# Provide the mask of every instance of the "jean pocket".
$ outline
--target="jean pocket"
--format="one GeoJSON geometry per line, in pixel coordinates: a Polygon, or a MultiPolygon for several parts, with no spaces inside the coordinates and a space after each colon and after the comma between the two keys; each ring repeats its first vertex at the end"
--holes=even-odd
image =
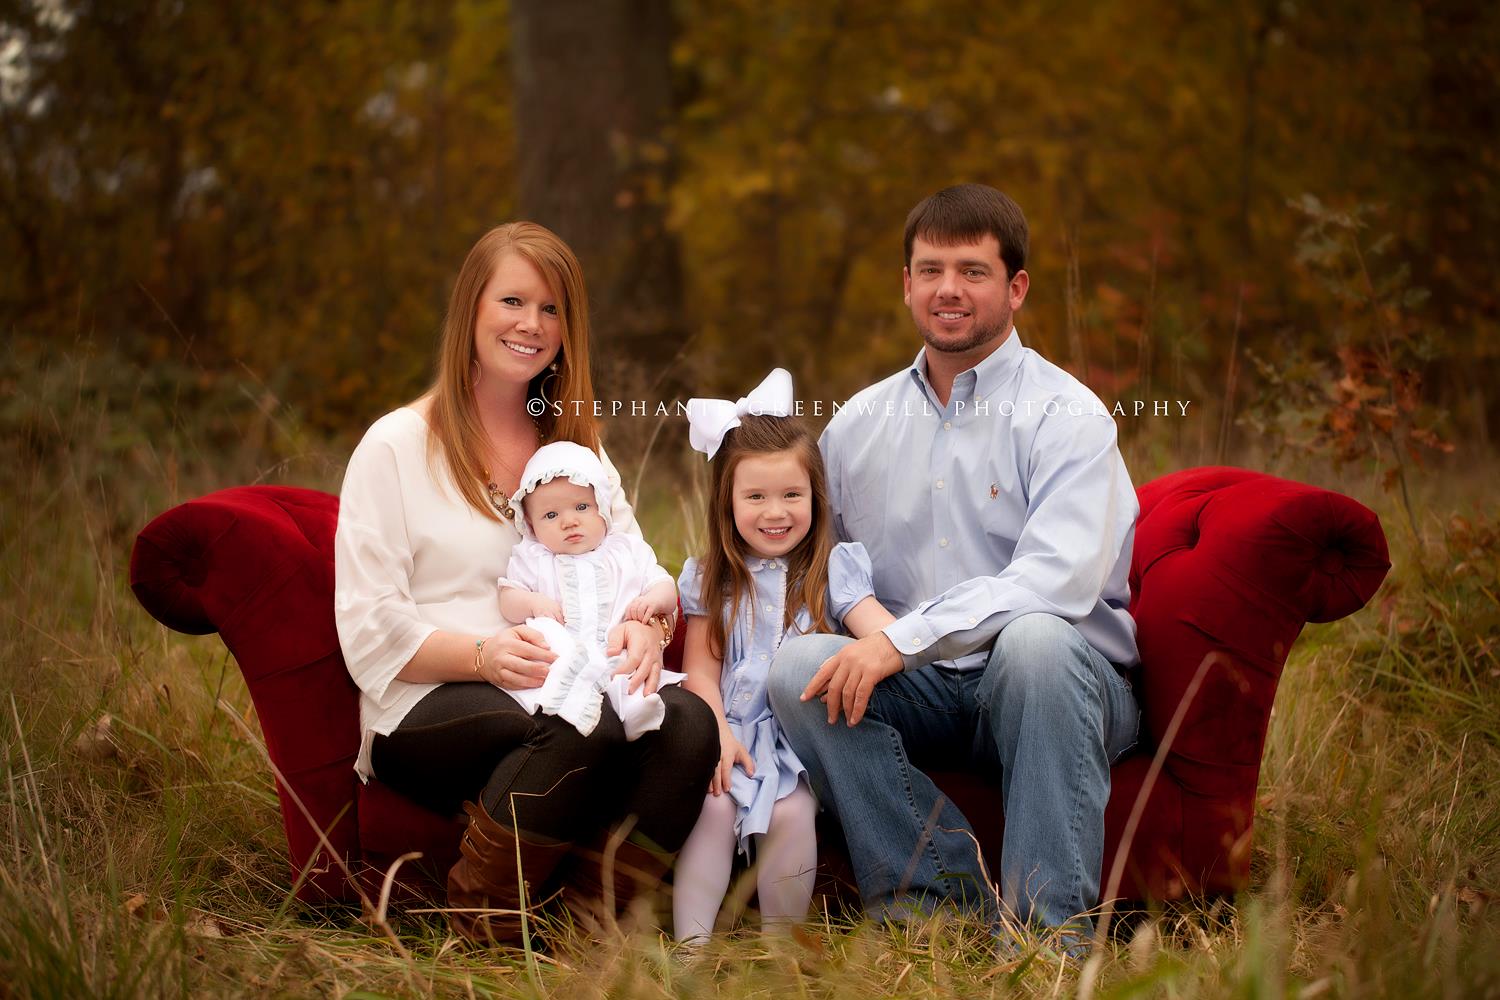
{"type": "Polygon", "coordinates": [[[1141,714],[1130,682],[1111,665],[1105,687],[1109,720],[1106,736],[1106,749],[1112,766],[1138,747],[1141,714]]]}

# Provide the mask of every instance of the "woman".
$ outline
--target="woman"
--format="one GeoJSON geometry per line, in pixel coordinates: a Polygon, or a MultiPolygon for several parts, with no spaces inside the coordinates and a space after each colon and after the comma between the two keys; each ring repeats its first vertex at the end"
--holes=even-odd
{"type": "MultiPolygon", "coordinates": [[[[487,909],[516,911],[560,884],[568,901],[592,904],[602,892],[601,848],[616,827],[628,835],[616,852],[612,890],[619,905],[661,877],[695,822],[718,745],[713,714],[699,698],[673,685],[659,691],[668,708],[661,728],[630,743],[611,709],[587,738],[558,716],[530,715],[506,691],[540,687],[554,657],[534,629],[507,624],[500,614],[495,586],[519,537],[508,502],[527,460],[542,442],[569,439],[599,452],[616,489],[612,523],[640,533],[613,466],[602,453],[593,419],[586,292],[577,259],[556,234],[523,221],[495,228],[474,245],[458,274],[443,327],[435,382],[421,398],[377,420],[351,456],[344,481],[335,550],[336,619],[346,663],[361,690],[362,744],[356,770],[443,814],[467,811],[469,822],[447,884],[454,928],[475,940],[520,944],[520,914],[468,912],[487,909]]],[[[626,625],[624,669],[648,692],[655,690],[672,621],[626,625]]]]}

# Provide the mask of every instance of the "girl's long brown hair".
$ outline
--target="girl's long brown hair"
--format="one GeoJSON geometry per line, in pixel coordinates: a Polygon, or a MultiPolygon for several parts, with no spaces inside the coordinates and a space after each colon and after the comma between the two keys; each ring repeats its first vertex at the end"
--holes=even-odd
{"type": "Polygon", "coordinates": [[[590,330],[586,289],[579,261],[564,241],[545,227],[529,222],[514,222],[491,229],[470,250],[455,282],[442,328],[435,379],[429,391],[433,400],[430,418],[429,461],[441,454],[461,495],[469,505],[490,519],[499,519],[484,490],[484,453],[487,444],[469,381],[475,354],[474,334],[480,296],[504,254],[516,253],[538,269],[559,305],[563,332],[555,376],[549,367],[532,381],[527,398],[562,403],[560,414],[549,404],[537,421],[546,441],[569,440],[598,452],[599,438],[593,414],[593,392],[589,361],[590,330]],[[541,393],[546,381],[551,392],[541,393]]]}
{"type": "Polygon", "coordinates": [[[794,452],[808,473],[812,497],[812,518],[807,536],[787,555],[788,569],[783,629],[790,631],[800,610],[807,609],[815,631],[826,628],[828,568],[833,539],[824,465],[815,439],[800,418],[747,414],[739,426],[728,431],[711,465],[711,503],[707,527],[707,551],[701,562],[702,605],[709,611],[709,648],[713,656],[723,659],[728,626],[744,604],[754,613],[754,584],[746,559],[751,550],[734,526],[733,487],[735,469],[745,457],[787,451],[794,452]]]}

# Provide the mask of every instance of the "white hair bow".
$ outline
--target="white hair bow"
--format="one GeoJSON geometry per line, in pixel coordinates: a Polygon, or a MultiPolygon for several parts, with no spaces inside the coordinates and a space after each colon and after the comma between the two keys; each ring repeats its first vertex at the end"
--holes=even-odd
{"type": "Polygon", "coordinates": [[[719,449],[727,432],[740,424],[745,415],[767,415],[785,417],[792,414],[794,404],[793,387],[790,372],[777,367],[750,394],[735,401],[707,398],[691,398],[687,405],[691,446],[704,454],[711,460],[719,449]]]}

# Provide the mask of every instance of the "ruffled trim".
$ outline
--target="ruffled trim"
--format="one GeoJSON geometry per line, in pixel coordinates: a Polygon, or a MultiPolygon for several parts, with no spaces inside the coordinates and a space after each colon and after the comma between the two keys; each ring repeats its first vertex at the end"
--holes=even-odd
{"type": "Polygon", "coordinates": [[[611,615],[616,597],[615,580],[596,557],[597,551],[576,555],[561,555],[556,557],[558,579],[567,631],[578,641],[590,643],[602,649],[607,639],[611,615]],[[592,593],[592,599],[586,599],[585,591],[592,593]]]}
{"type": "Polygon", "coordinates": [[[557,558],[557,573],[564,616],[564,623],[569,633],[576,639],[582,639],[583,620],[581,613],[581,601],[577,565],[575,561],[567,558],[557,558]]]}
{"type": "Polygon", "coordinates": [[[612,525],[611,512],[613,489],[603,463],[597,454],[585,447],[569,441],[558,441],[543,446],[536,451],[523,470],[519,486],[509,501],[519,515],[514,522],[524,538],[534,538],[522,512],[522,500],[539,486],[561,476],[578,485],[593,488],[599,514],[604,520],[607,532],[612,525]]]}

